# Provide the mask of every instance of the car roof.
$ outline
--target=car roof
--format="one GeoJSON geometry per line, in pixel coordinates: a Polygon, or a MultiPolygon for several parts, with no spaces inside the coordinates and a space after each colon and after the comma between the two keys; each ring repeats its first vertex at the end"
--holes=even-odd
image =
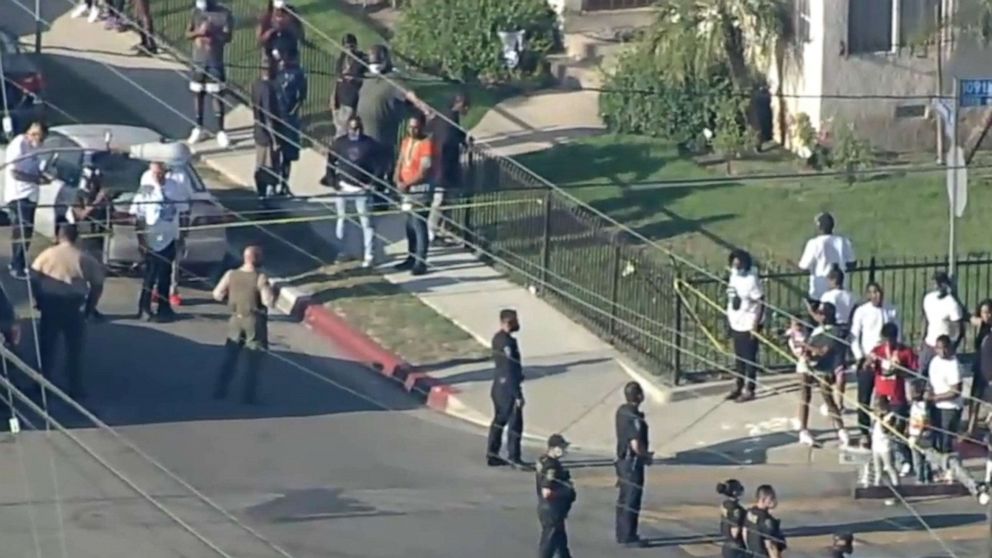
{"type": "Polygon", "coordinates": [[[111,132],[111,149],[128,150],[131,146],[146,143],[157,142],[162,139],[162,135],[148,128],[135,126],[112,124],[77,124],[52,127],[50,131],[66,137],[74,142],[84,149],[89,150],[102,150],[106,149],[105,138],[107,132],[111,132]]]}

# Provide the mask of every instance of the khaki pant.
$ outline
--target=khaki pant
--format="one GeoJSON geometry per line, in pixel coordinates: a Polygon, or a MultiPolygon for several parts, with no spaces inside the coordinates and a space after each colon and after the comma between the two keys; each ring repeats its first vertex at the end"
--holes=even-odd
{"type": "Polygon", "coordinates": [[[228,322],[228,340],[235,343],[243,344],[244,348],[251,350],[266,350],[268,347],[267,336],[267,317],[263,315],[247,316],[241,316],[233,315],[228,322]]]}

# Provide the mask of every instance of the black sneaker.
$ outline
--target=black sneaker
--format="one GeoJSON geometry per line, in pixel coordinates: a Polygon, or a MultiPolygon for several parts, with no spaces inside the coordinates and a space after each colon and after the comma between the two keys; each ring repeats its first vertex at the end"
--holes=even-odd
{"type": "Polygon", "coordinates": [[[28,276],[26,269],[18,268],[13,266],[9,266],[8,269],[11,276],[16,279],[21,280],[26,280],[28,276]]]}
{"type": "Polygon", "coordinates": [[[177,314],[173,311],[171,307],[165,306],[167,307],[159,307],[156,317],[157,321],[163,322],[167,322],[172,321],[176,318],[177,314]]]}
{"type": "Polygon", "coordinates": [[[729,401],[733,400],[737,400],[741,395],[741,391],[735,389],[725,396],[725,400],[729,401]]]}
{"type": "Polygon", "coordinates": [[[413,269],[415,265],[415,260],[412,258],[407,258],[395,266],[395,269],[402,271],[409,270],[413,269]]]}
{"type": "Polygon", "coordinates": [[[486,458],[487,465],[490,467],[500,467],[505,466],[509,464],[506,460],[498,456],[493,456],[491,455],[486,458]]]}
{"type": "Polygon", "coordinates": [[[424,265],[416,265],[410,270],[411,275],[416,276],[420,276],[424,275],[428,273],[427,267],[424,265]]]}

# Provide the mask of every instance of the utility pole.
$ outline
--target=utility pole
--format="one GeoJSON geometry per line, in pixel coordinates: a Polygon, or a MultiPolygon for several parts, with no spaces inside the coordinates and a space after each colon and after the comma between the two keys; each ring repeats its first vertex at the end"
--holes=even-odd
{"type": "MultiPolygon", "coordinates": [[[[948,259],[948,272],[952,279],[956,279],[956,247],[957,243],[956,230],[958,195],[958,169],[952,167],[951,172],[952,181],[950,194],[949,213],[949,236],[948,259]]],[[[953,82],[953,109],[951,115],[950,131],[951,145],[951,154],[948,160],[954,166],[963,161],[958,161],[956,155],[958,147],[959,93],[959,81],[955,75],[953,82]]]]}
{"type": "MultiPolygon", "coordinates": [[[[936,12],[935,16],[936,24],[936,96],[939,100],[943,95],[943,69],[944,43],[943,39],[944,33],[941,7],[938,3],[935,7],[936,12]]],[[[938,164],[944,164],[945,160],[944,151],[944,133],[942,129],[943,124],[940,118],[936,118],[936,133],[937,155],[938,164]]]]}

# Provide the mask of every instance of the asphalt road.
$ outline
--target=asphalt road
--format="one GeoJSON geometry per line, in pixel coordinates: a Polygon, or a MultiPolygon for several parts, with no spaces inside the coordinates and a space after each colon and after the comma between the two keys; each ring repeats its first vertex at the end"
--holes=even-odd
{"type": "MultiPolygon", "coordinates": [[[[210,400],[209,389],[222,353],[224,309],[208,300],[207,292],[187,289],[182,320],[168,324],[147,324],[131,320],[138,291],[135,279],[113,278],[100,306],[113,320],[91,327],[86,355],[86,407],[153,458],[294,557],[354,557],[523,556],[533,554],[537,536],[532,475],[480,466],[484,432],[415,406],[408,397],[385,380],[342,358],[336,349],[301,326],[281,319],[272,324],[273,349],[264,367],[260,406],[210,400]]],[[[113,472],[62,433],[24,432],[0,445],[0,535],[4,557],[62,557],[63,534],[68,557],[149,558],[217,556],[264,557],[281,555],[192,494],[188,489],[128,450],[126,445],[56,402],[50,403],[54,414],[73,428],[69,431],[117,472],[113,472]],[[214,551],[114,475],[123,475],[218,548],[214,551]]],[[[658,548],[625,553],[675,557],[716,555],[719,549],[707,540],[717,526],[714,482],[735,475],[753,489],[760,482],[774,482],[782,494],[784,521],[792,536],[793,556],[818,556],[829,534],[838,529],[854,530],[877,556],[909,557],[940,556],[942,548],[903,507],[849,501],[850,475],[781,467],[679,467],[650,470],[642,531],[658,548]]],[[[580,556],[611,556],[618,552],[612,543],[613,469],[595,456],[576,456],[579,498],[570,526],[573,550],[580,556]]],[[[959,556],[975,556],[985,533],[980,510],[969,501],[959,499],[918,504],[917,509],[959,556]]],[[[3,283],[28,314],[24,285],[4,276],[3,283]]],[[[20,349],[31,361],[33,348],[29,334],[20,349]]],[[[0,265],[5,265],[6,235],[0,235],[0,265]]]]}

